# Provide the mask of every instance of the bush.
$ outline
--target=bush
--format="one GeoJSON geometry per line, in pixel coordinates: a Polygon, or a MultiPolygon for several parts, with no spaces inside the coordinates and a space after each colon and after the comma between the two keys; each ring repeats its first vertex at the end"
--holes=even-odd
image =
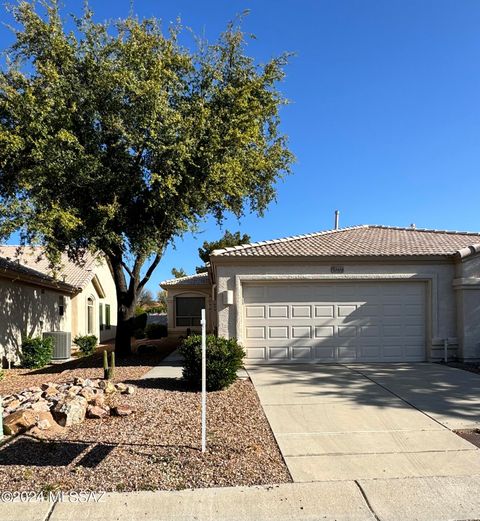
{"type": "Polygon", "coordinates": [[[81,354],[81,356],[89,356],[93,354],[97,346],[98,342],[98,338],[94,335],[85,335],[83,336],[78,336],[74,339],[73,343],[78,346],[81,354]]]}
{"type": "MultiPolygon", "coordinates": [[[[238,344],[236,339],[227,339],[208,334],[206,341],[206,385],[208,391],[212,391],[224,389],[233,383],[237,377],[237,372],[242,366],[242,361],[245,355],[243,348],[238,344]]],[[[201,335],[191,335],[183,341],[180,351],[184,359],[183,366],[183,377],[188,383],[196,388],[201,388],[201,335]]]]}
{"type": "Polygon", "coordinates": [[[168,336],[168,330],[166,325],[164,324],[159,324],[153,323],[148,325],[145,329],[145,333],[147,338],[150,339],[157,339],[168,336]]]}
{"type": "Polygon", "coordinates": [[[148,316],[142,309],[142,312],[134,317],[132,324],[132,335],[137,339],[145,337],[145,329],[147,324],[148,316]]]}
{"type": "Polygon", "coordinates": [[[133,331],[133,337],[136,339],[141,339],[145,338],[145,333],[144,329],[137,329],[133,331]]]}
{"type": "Polygon", "coordinates": [[[50,363],[52,358],[54,343],[53,338],[49,337],[43,338],[39,337],[31,338],[33,337],[28,337],[23,340],[22,347],[22,356],[21,354],[23,368],[40,368],[50,363]]]}

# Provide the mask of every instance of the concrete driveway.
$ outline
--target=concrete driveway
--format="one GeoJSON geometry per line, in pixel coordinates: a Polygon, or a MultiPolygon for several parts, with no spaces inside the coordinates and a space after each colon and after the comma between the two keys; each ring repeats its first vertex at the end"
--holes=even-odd
{"type": "Polygon", "coordinates": [[[433,364],[344,365],[336,364],[249,366],[248,372],[257,390],[262,405],[294,481],[299,482],[334,480],[480,475],[480,450],[448,429],[480,426],[480,376],[471,373],[433,364]]]}

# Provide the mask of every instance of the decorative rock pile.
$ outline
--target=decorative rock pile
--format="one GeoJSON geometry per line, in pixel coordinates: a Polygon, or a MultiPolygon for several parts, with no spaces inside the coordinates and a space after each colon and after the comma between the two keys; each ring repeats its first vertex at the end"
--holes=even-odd
{"type": "Polygon", "coordinates": [[[73,380],[65,383],[59,384],[49,382],[3,398],[3,427],[5,434],[14,435],[33,428],[40,430],[60,430],[60,428],[82,423],[86,418],[100,419],[109,415],[116,416],[129,416],[134,410],[125,406],[109,407],[106,403],[106,399],[115,393],[131,395],[135,392],[135,387],[121,383],[115,384],[109,380],[95,379],[85,379],[77,377],[73,380]]]}

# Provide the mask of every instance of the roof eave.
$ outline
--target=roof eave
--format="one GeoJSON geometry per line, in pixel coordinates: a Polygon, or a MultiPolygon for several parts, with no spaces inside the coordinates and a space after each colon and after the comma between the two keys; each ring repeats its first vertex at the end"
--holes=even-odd
{"type": "Polygon", "coordinates": [[[276,263],[285,262],[372,262],[378,261],[400,262],[429,261],[452,262],[456,254],[456,253],[451,254],[408,255],[371,255],[317,256],[281,255],[241,255],[237,256],[233,255],[218,255],[212,258],[212,265],[226,264],[245,263],[256,261],[261,262],[267,261],[276,263]]]}

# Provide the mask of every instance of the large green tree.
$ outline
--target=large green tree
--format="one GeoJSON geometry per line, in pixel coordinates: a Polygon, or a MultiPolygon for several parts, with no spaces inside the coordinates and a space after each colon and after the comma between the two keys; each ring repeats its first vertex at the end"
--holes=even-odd
{"type": "Polygon", "coordinates": [[[219,239],[215,241],[204,241],[203,246],[197,250],[200,258],[205,264],[196,268],[196,273],[201,273],[207,271],[208,269],[206,265],[209,261],[210,255],[214,250],[246,244],[251,242],[251,237],[247,234],[242,234],[238,231],[233,233],[228,230],[226,230],[223,236],[219,239]]]}
{"type": "Polygon", "coordinates": [[[260,65],[245,53],[244,33],[232,23],[214,44],[198,41],[187,48],[178,41],[186,33],[177,25],[164,34],[158,19],[140,20],[133,16],[116,22],[97,23],[88,8],[80,18],[74,18],[75,30],[67,30],[56,0],[47,0],[39,4],[33,1],[19,2],[13,9],[15,40],[0,75],[0,238],[19,229],[26,243],[42,244],[53,263],[62,250],[79,260],[85,250],[102,251],[113,271],[118,300],[117,352],[129,352],[131,327],[137,299],[162,257],[165,247],[177,236],[191,229],[209,213],[220,222],[227,211],[239,216],[246,210],[262,214],[275,196],[275,182],[288,171],[292,160],[284,135],[279,132],[279,107],[285,102],[277,87],[287,60],[286,54],[260,65]]]}

